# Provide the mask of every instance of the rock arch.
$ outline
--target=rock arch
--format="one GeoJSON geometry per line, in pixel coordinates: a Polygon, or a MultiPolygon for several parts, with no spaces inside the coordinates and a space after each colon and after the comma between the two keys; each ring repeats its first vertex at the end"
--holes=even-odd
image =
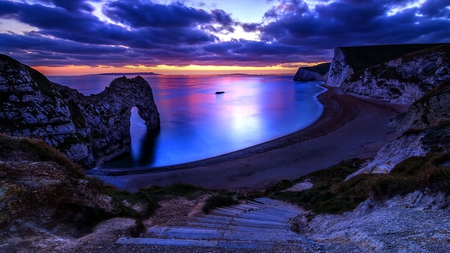
{"type": "Polygon", "coordinates": [[[92,149],[97,158],[97,163],[102,162],[129,150],[131,141],[130,130],[130,125],[131,111],[132,107],[137,107],[139,116],[145,121],[148,131],[154,131],[160,127],[160,123],[159,114],[153,96],[152,90],[148,83],[140,76],[129,79],[124,76],[114,80],[104,91],[98,94],[85,97],[85,101],[79,101],[79,104],[83,106],[82,110],[87,122],[90,126],[92,134],[92,149]]]}
{"type": "Polygon", "coordinates": [[[0,132],[13,136],[22,136],[40,138],[64,153],[72,160],[87,167],[97,166],[106,161],[129,150],[131,142],[130,129],[131,108],[135,106],[138,108],[140,117],[145,121],[149,132],[158,130],[160,126],[159,114],[155,103],[150,85],[140,76],[129,79],[124,76],[116,79],[105,90],[98,94],[85,96],[76,90],[50,81],[43,75],[37,71],[5,55],[0,55],[0,132]]]}

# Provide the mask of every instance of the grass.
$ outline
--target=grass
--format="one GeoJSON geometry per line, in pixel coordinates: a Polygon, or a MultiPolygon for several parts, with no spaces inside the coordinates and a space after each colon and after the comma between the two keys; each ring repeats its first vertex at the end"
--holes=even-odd
{"type": "Polygon", "coordinates": [[[64,168],[69,175],[74,178],[85,178],[85,174],[81,168],[73,163],[65,156],[42,140],[23,137],[12,137],[0,133],[0,160],[8,160],[12,159],[30,161],[50,161],[55,163],[64,168]]]}
{"type": "MultiPolygon", "coordinates": [[[[54,164],[53,170],[45,164],[40,165],[43,172],[58,170],[56,174],[52,173],[51,180],[67,180],[67,183],[58,188],[44,191],[38,190],[32,192],[26,188],[27,184],[22,185],[20,180],[23,174],[16,174],[4,164],[0,166],[0,172],[2,179],[1,187],[11,189],[4,193],[13,199],[11,203],[18,203],[10,190],[18,188],[22,194],[17,195],[22,204],[12,210],[4,220],[9,221],[32,214],[34,205],[50,210],[54,210],[56,215],[53,223],[64,222],[71,222],[85,230],[90,228],[103,220],[116,217],[134,218],[139,223],[142,219],[151,216],[159,206],[158,201],[174,197],[182,197],[193,199],[210,192],[200,187],[179,184],[167,187],[152,187],[141,189],[134,193],[118,189],[105,183],[99,179],[87,177],[82,169],[77,165],[73,163],[65,156],[41,140],[27,138],[11,137],[0,133],[0,161],[21,162],[27,161],[31,163],[36,162],[49,162],[54,164]],[[88,194],[109,196],[109,203],[113,206],[113,210],[109,210],[100,204],[89,202],[89,198],[76,203],[71,200],[75,195],[82,196],[88,194]],[[86,187],[77,187],[81,182],[86,182],[86,187]],[[87,192],[73,192],[75,189],[83,189],[87,192]]],[[[22,164],[27,167],[27,162],[22,164]]]]}
{"type": "Polygon", "coordinates": [[[212,209],[220,207],[229,206],[234,205],[239,203],[237,199],[232,194],[228,193],[219,193],[210,197],[206,200],[204,205],[202,208],[202,212],[206,214],[208,214],[212,209]]]}
{"type": "Polygon", "coordinates": [[[352,210],[362,201],[368,198],[367,186],[365,180],[366,175],[355,178],[347,182],[342,182],[348,175],[358,170],[359,166],[363,161],[359,159],[352,159],[340,163],[325,170],[317,171],[291,182],[284,180],[266,191],[266,195],[273,198],[295,203],[303,207],[316,213],[340,213],[352,210]],[[286,189],[295,184],[308,179],[314,185],[311,189],[300,192],[281,192],[286,189]]]}
{"type": "Polygon", "coordinates": [[[265,195],[269,197],[293,203],[312,211],[317,214],[324,213],[340,214],[347,211],[352,211],[362,202],[371,196],[379,200],[384,200],[399,195],[404,195],[419,190],[425,189],[450,193],[450,155],[445,153],[431,153],[424,157],[411,157],[398,164],[389,174],[363,174],[355,177],[346,182],[342,181],[350,174],[357,171],[363,160],[355,159],[342,162],[325,170],[317,171],[293,181],[284,180],[280,182],[266,191],[265,195]],[[311,189],[300,192],[284,192],[283,190],[308,179],[314,185],[311,189]]]}

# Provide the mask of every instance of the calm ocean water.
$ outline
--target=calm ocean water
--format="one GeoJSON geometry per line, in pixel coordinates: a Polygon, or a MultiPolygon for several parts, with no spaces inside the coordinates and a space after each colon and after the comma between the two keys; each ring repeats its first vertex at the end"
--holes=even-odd
{"type": "MultiPolygon", "coordinates": [[[[314,98],[324,90],[317,82],[301,83],[292,81],[292,76],[149,76],[144,76],[151,86],[161,119],[161,131],[153,136],[147,134],[144,122],[138,115],[136,107],[132,109],[131,127],[132,149],[130,153],[104,165],[105,168],[124,167],[154,167],[184,163],[203,159],[231,152],[271,140],[304,128],[312,123],[322,114],[323,106],[314,98]],[[215,91],[224,91],[224,94],[216,95],[215,91]]],[[[88,76],[54,76],[48,77],[51,81],[74,88],[86,95],[99,93],[117,76],[103,75],[90,75],[88,76]]]]}

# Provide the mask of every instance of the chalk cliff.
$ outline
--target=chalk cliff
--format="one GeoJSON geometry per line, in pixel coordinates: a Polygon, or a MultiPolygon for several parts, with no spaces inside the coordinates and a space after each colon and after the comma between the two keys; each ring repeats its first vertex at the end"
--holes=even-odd
{"type": "MultiPolygon", "coordinates": [[[[431,90],[450,77],[450,45],[447,44],[426,49],[411,53],[390,61],[374,65],[345,77],[340,86],[340,92],[350,94],[361,97],[382,99],[393,103],[404,104],[411,104],[420,98],[427,92],[431,90]]],[[[345,73],[339,77],[344,78],[345,73]]]]}
{"type": "Polygon", "coordinates": [[[327,85],[334,87],[341,87],[347,79],[355,73],[375,65],[387,62],[401,57],[407,54],[439,45],[441,44],[410,44],[406,45],[383,45],[367,46],[345,47],[339,47],[335,49],[333,61],[332,60],[328,76],[327,85]]]}
{"type": "MultiPolygon", "coordinates": [[[[388,173],[398,164],[408,158],[416,156],[424,156],[431,152],[442,152],[447,153],[450,149],[450,80],[449,71],[447,66],[441,66],[436,70],[431,71],[439,74],[431,75],[418,75],[425,78],[416,81],[419,87],[425,87],[436,85],[436,87],[417,100],[408,107],[407,111],[394,118],[389,125],[396,131],[402,134],[397,140],[387,144],[379,151],[374,159],[358,171],[348,176],[347,180],[357,175],[365,173],[388,173]],[[439,84],[439,80],[447,75],[447,79],[439,84]]],[[[439,61],[432,60],[429,62],[423,62],[424,67],[431,62],[434,66],[439,65],[439,61]]],[[[433,51],[439,55],[440,50],[433,51]]]]}
{"type": "Polygon", "coordinates": [[[294,81],[300,81],[304,82],[311,81],[326,81],[328,76],[328,72],[331,63],[322,63],[324,64],[319,64],[315,66],[311,67],[300,67],[296,73],[294,77],[294,81]]]}
{"type": "Polygon", "coordinates": [[[149,132],[159,128],[159,116],[150,85],[141,77],[129,79],[125,77],[116,79],[101,93],[94,95],[86,96],[71,88],[51,82],[43,75],[37,71],[5,55],[0,55],[0,132],[13,136],[23,136],[40,138],[67,155],[71,160],[86,166],[95,166],[128,150],[130,146],[130,127],[131,107],[136,106],[139,110],[139,115],[145,121],[149,132]]]}

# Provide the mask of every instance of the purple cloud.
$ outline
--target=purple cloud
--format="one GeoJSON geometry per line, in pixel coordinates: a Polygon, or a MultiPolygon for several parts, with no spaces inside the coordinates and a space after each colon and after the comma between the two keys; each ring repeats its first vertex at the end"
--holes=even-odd
{"type": "Polygon", "coordinates": [[[280,3],[266,12],[260,23],[239,23],[234,21],[231,15],[222,10],[206,10],[193,8],[181,3],[174,3],[166,5],[144,0],[137,1],[113,0],[103,5],[102,13],[113,22],[105,22],[94,15],[94,7],[90,4],[95,1],[76,0],[72,1],[54,0],[42,0],[35,3],[0,1],[0,18],[13,19],[37,28],[39,30],[23,34],[11,33],[0,33],[0,51],[6,53],[30,65],[60,66],[69,64],[92,65],[108,65],[121,66],[131,64],[142,64],[150,66],[161,64],[182,66],[191,64],[212,65],[264,66],[282,64],[289,65],[296,62],[311,62],[331,60],[333,49],[340,46],[405,43],[438,43],[450,41],[450,0],[429,0],[417,7],[408,7],[411,0],[371,0],[367,1],[347,0],[332,1],[321,0],[314,9],[301,0],[285,0],[271,1],[280,3]],[[217,34],[233,34],[239,25],[245,32],[260,32],[260,41],[238,40],[220,41],[217,34]]]}

